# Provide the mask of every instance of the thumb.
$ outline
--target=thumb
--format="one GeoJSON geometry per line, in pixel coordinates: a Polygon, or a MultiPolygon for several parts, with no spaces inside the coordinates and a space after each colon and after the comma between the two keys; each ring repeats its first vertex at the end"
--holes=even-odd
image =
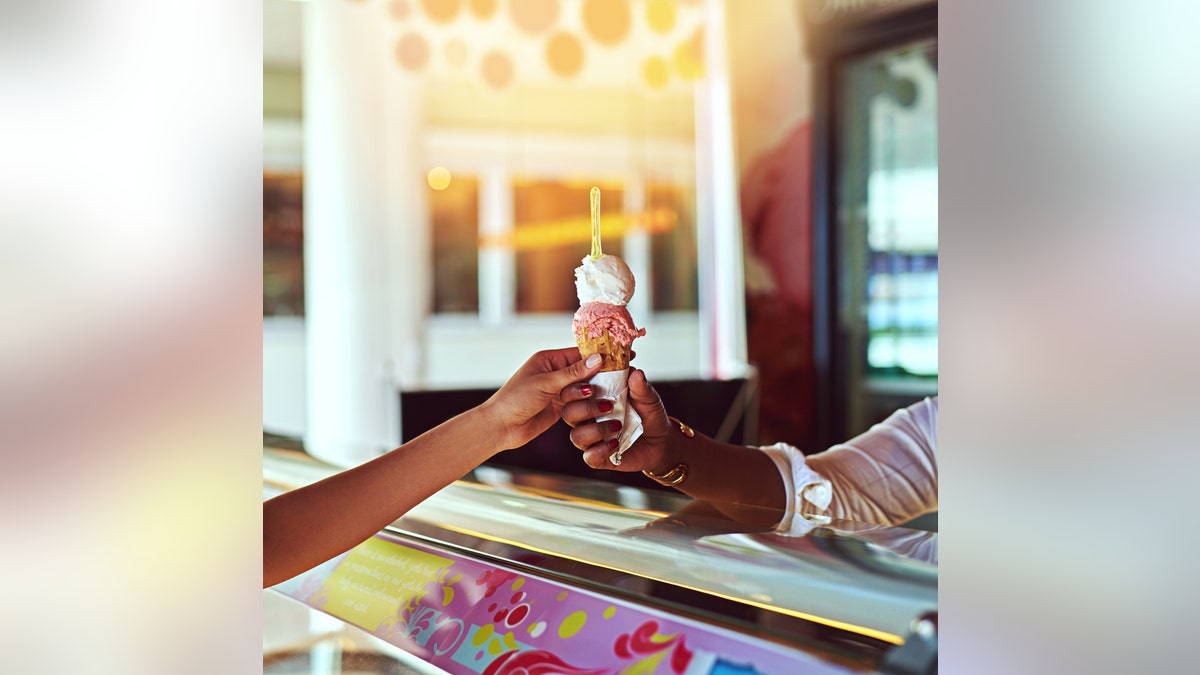
{"type": "Polygon", "coordinates": [[[651,421],[666,422],[666,411],[660,397],[647,380],[643,371],[634,368],[628,379],[629,391],[629,399],[637,413],[647,422],[651,421]]]}
{"type": "Polygon", "coordinates": [[[564,368],[547,373],[548,390],[556,393],[570,384],[587,379],[598,372],[603,362],[603,358],[598,354],[592,354],[585,359],[577,361],[564,368]]]}

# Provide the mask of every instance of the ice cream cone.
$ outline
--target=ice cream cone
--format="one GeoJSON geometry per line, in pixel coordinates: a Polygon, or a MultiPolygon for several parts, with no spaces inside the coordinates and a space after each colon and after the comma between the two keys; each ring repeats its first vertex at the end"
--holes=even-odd
{"type": "Polygon", "coordinates": [[[631,347],[620,344],[616,339],[612,338],[607,330],[595,337],[588,336],[586,327],[581,326],[576,330],[575,339],[581,355],[585,359],[592,354],[601,354],[603,361],[600,372],[613,371],[619,371],[628,369],[631,355],[631,347]]]}

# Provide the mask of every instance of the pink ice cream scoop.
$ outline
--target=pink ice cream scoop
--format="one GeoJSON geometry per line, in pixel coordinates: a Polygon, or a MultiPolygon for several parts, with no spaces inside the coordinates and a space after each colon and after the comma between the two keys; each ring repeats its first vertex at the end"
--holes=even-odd
{"type": "Polygon", "coordinates": [[[585,329],[588,338],[599,338],[606,330],[611,337],[623,346],[628,347],[636,337],[644,336],[646,332],[644,328],[640,329],[635,328],[632,318],[626,307],[598,302],[589,302],[581,305],[574,316],[573,325],[574,332],[578,335],[580,328],[585,329]]]}

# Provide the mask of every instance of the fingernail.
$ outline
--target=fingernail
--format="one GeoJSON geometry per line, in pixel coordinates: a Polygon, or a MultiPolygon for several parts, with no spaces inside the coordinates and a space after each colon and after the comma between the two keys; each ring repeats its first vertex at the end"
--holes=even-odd
{"type": "Polygon", "coordinates": [[[585,361],[585,366],[589,368],[595,367],[601,364],[602,358],[600,354],[591,354],[585,361]]]}
{"type": "Polygon", "coordinates": [[[611,439],[606,443],[610,449],[616,450],[619,445],[618,441],[615,439],[611,439]]]}
{"type": "Polygon", "coordinates": [[[589,385],[582,385],[580,388],[581,394],[586,397],[591,396],[592,392],[592,387],[589,385]]]}
{"type": "Polygon", "coordinates": [[[611,430],[614,433],[618,432],[622,429],[622,424],[620,420],[612,420],[610,424],[611,430]]]}
{"type": "Polygon", "coordinates": [[[607,413],[612,411],[614,407],[613,401],[603,400],[599,401],[599,408],[602,413],[607,413]]]}

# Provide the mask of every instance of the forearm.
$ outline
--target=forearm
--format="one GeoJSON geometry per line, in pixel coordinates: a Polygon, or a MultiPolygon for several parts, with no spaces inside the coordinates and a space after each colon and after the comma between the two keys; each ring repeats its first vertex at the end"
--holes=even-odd
{"type": "Polygon", "coordinates": [[[679,464],[686,464],[688,473],[685,480],[675,487],[689,496],[716,502],[762,506],[780,509],[786,508],[786,494],[783,482],[773,461],[758,448],[719,442],[699,433],[689,437],[677,429],[672,429],[666,447],[667,462],[654,472],[660,474],[679,464]]]}
{"type": "Polygon", "coordinates": [[[366,540],[438,490],[462,476],[500,451],[494,427],[484,409],[475,408],[454,418],[379,458],[271,499],[263,505],[264,587],[278,583],[338,555],[366,540]]]}

